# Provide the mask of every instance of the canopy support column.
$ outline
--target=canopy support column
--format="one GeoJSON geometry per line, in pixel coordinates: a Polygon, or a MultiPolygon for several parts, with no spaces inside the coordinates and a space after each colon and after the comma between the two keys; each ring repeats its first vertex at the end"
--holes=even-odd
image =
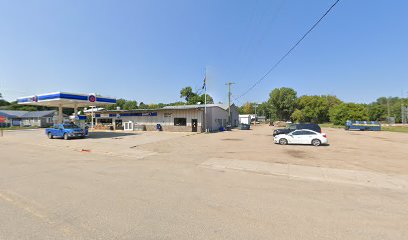
{"type": "Polygon", "coordinates": [[[78,113],[78,107],[76,103],[74,106],[74,120],[75,124],[79,124],[78,113]]]}
{"type": "Polygon", "coordinates": [[[61,124],[63,123],[63,108],[61,104],[60,104],[58,108],[58,123],[61,124]]]}
{"type": "Polygon", "coordinates": [[[74,112],[75,120],[78,116],[78,108],[76,104],[74,107],[74,112]]]}

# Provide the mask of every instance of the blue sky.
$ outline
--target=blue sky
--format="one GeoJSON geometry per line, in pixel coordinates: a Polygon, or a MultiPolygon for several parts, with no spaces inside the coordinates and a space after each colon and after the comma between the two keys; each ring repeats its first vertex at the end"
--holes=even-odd
{"type": "MultiPolygon", "coordinates": [[[[132,99],[146,103],[171,102],[180,100],[179,91],[183,86],[201,87],[205,67],[208,73],[208,92],[218,101],[227,102],[227,81],[233,81],[233,95],[237,96],[248,88],[266,72],[326,10],[335,1],[329,0],[271,0],[225,1],[214,0],[198,1],[157,1],[153,0],[141,1],[68,0],[64,1],[6,1],[0,0],[0,91],[8,101],[21,96],[57,91],[90,93],[94,92],[119,98],[132,99]]],[[[235,103],[240,104],[246,101],[265,101],[273,88],[285,86],[295,88],[299,94],[334,94],[345,101],[370,102],[381,96],[401,96],[401,90],[408,93],[408,26],[408,1],[358,0],[342,0],[324,20],[274,72],[251,92],[235,103]]]]}

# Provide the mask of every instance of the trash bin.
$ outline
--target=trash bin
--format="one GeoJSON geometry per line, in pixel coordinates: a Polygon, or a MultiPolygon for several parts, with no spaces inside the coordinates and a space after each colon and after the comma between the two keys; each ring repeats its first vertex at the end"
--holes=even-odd
{"type": "Polygon", "coordinates": [[[157,132],[158,131],[162,131],[162,127],[161,124],[157,124],[156,127],[157,132]]]}

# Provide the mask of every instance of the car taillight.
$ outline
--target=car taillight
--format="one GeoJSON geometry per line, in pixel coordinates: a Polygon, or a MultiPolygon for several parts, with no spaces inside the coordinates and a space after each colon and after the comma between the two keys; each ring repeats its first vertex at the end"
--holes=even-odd
{"type": "Polygon", "coordinates": [[[323,137],[326,138],[327,138],[327,135],[326,134],[322,134],[323,137]]]}

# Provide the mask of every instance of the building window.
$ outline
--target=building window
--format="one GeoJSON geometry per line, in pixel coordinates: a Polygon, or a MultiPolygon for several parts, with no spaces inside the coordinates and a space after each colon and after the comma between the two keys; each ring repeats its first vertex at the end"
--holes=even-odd
{"type": "Polygon", "coordinates": [[[105,125],[111,125],[112,123],[112,118],[102,118],[97,120],[98,124],[105,125]]]}
{"type": "Polygon", "coordinates": [[[174,125],[177,126],[186,126],[187,124],[186,118],[174,118],[174,125]]]}

